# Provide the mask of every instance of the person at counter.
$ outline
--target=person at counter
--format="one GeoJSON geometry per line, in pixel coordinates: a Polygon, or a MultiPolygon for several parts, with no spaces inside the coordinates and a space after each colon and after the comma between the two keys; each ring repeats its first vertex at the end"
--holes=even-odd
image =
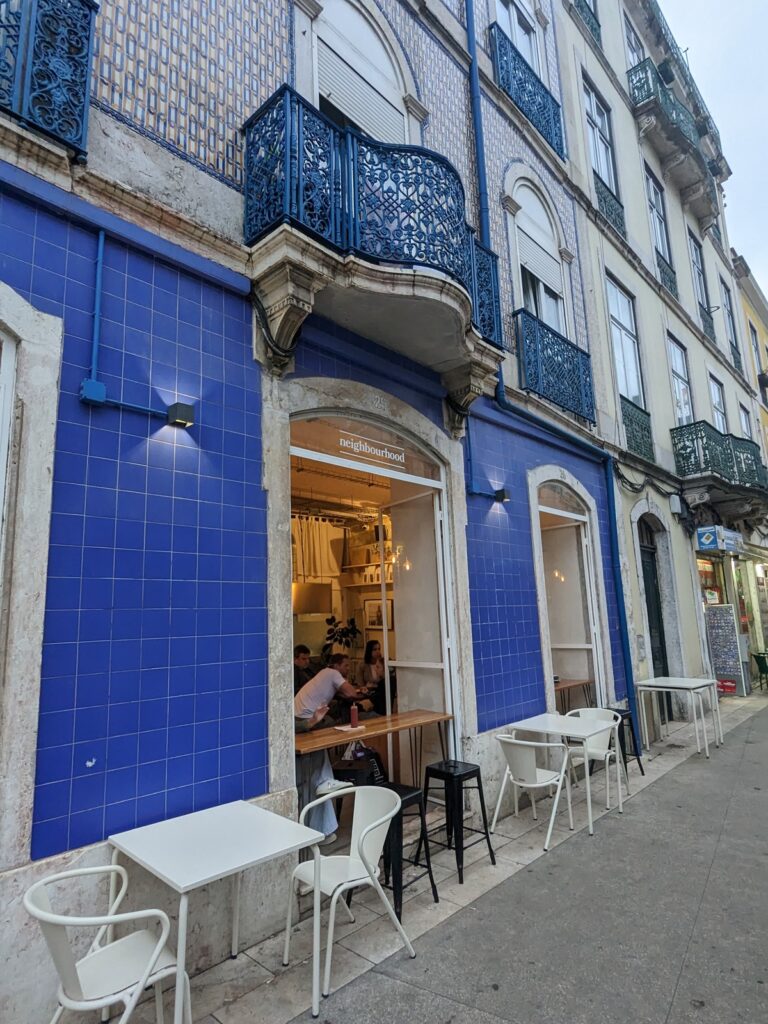
{"type": "MultiPolygon", "coordinates": [[[[385,668],[381,645],[378,640],[369,640],[366,644],[363,661],[357,668],[356,679],[357,686],[366,690],[368,699],[370,700],[373,713],[380,715],[386,714],[386,696],[384,684],[385,668]]],[[[396,686],[391,678],[390,685],[391,702],[393,706],[396,698],[396,686]]]]}
{"type": "MultiPolygon", "coordinates": [[[[331,726],[335,723],[327,714],[330,702],[336,695],[352,700],[358,698],[360,692],[345,679],[349,669],[349,656],[342,654],[335,654],[330,657],[328,667],[319,672],[300,688],[294,699],[295,732],[302,732],[331,726]]],[[[300,810],[321,794],[348,787],[345,783],[335,781],[327,750],[296,756],[296,776],[300,810]]],[[[306,822],[308,826],[325,834],[324,843],[330,844],[335,841],[338,824],[332,801],[328,801],[311,811],[306,822]]]]}
{"type": "Polygon", "coordinates": [[[311,650],[305,644],[299,644],[294,647],[293,655],[294,673],[294,696],[298,693],[301,688],[316,674],[310,667],[311,650]]]}

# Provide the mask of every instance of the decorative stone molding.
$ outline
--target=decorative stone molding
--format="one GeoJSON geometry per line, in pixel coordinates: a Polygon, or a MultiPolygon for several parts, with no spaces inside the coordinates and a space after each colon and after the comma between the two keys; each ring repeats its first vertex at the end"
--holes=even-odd
{"type": "Polygon", "coordinates": [[[429,116],[429,110],[420,100],[410,93],[404,96],[403,101],[407,112],[412,117],[421,125],[425,123],[429,116]]]}
{"type": "MultiPolygon", "coordinates": [[[[312,310],[318,283],[316,277],[294,264],[286,262],[271,268],[254,282],[254,289],[265,311],[269,336],[265,343],[262,354],[271,371],[277,376],[282,376],[290,363],[298,332],[304,320],[312,310]]],[[[254,354],[257,359],[260,354],[256,334],[254,340],[254,354]]]]}
{"type": "Polygon", "coordinates": [[[466,422],[471,404],[479,397],[495,387],[496,375],[503,356],[500,351],[482,342],[478,342],[470,362],[443,375],[441,379],[448,393],[445,404],[446,425],[453,437],[458,439],[464,435],[466,422]]]}
{"type": "Polygon", "coordinates": [[[316,0],[294,0],[294,5],[301,11],[311,20],[315,20],[323,12],[323,5],[316,0]]]}
{"type": "Polygon", "coordinates": [[[564,246],[559,248],[559,254],[564,263],[569,264],[573,263],[575,258],[575,254],[566,247],[564,246]]]}
{"type": "Polygon", "coordinates": [[[503,194],[501,198],[501,204],[505,211],[514,216],[518,213],[521,208],[521,204],[516,201],[510,194],[503,194]]]}
{"type": "Polygon", "coordinates": [[[537,21],[542,29],[546,31],[550,23],[550,19],[539,4],[536,4],[534,13],[537,21]]]}
{"type": "Polygon", "coordinates": [[[639,137],[642,139],[651,132],[655,130],[657,126],[657,120],[655,116],[651,115],[643,115],[638,120],[638,129],[639,137]]]}
{"type": "Polygon", "coordinates": [[[668,180],[674,171],[685,163],[688,158],[687,154],[679,150],[667,158],[663,161],[661,167],[664,180],[668,180]]]}

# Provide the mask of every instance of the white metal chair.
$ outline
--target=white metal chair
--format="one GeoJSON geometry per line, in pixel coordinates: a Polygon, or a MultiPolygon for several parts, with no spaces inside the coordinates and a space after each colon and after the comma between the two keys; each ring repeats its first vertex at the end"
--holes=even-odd
{"type": "MultiPolygon", "coordinates": [[[[349,855],[320,856],[320,887],[323,895],[330,897],[330,904],[326,956],[322,994],[329,995],[331,964],[336,908],[340,897],[350,890],[363,887],[373,887],[378,894],[392,922],[412,958],[416,955],[414,949],[385,894],[378,879],[379,863],[390,822],[400,808],[400,797],[388,788],[373,786],[359,786],[348,790],[329,793],[304,807],[299,818],[301,824],[312,808],[325,801],[350,796],[355,802],[349,855]]],[[[294,887],[299,883],[306,892],[314,891],[314,861],[307,861],[299,864],[294,870],[289,891],[283,963],[286,967],[289,963],[294,887]]],[[[342,898],[341,903],[351,920],[355,918],[342,898]]]]}
{"type": "MultiPolygon", "coordinates": [[[[116,913],[127,892],[128,879],[126,869],[118,864],[71,870],[52,875],[32,885],[24,895],[24,905],[28,913],[39,923],[60,980],[57,996],[59,1004],[50,1024],[56,1024],[65,1009],[78,1011],[101,1010],[120,1003],[125,1007],[118,1024],[127,1024],[144,990],[154,985],[157,1023],[163,1023],[162,980],[175,976],[177,967],[175,956],[167,944],[170,927],[169,918],[163,911],[156,909],[116,913]],[[48,888],[58,883],[100,875],[119,878],[119,888],[106,915],[71,916],[53,913],[48,888]],[[67,929],[98,928],[97,933],[85,956],[76,961],[67,929]],[[112,941],[113,930],[116,925],[142,922],[154,924],[112,941]]],[[[189,979],[185,973],[186,992],[184,1001],[186,1024],[192,1024],[189,979]]]]}
{"type": "MultiPolygon", "coordinates": [[[[629,794],[629,785],[628,774],[618,745],[617,732],[622,722],[621,715],[610,709],[589,707],[576,709],[567,712],[567,716],[575,716],[599,722],[609,723],[614,727],[589,738],[586,743],[586,758],[585,771],[589,771],[589,761],[602,761],[604,765],[606,786],[606,809],[610,809],[610,763],[613,759],[617,765],[617,781],[619,771],[623,772],[627,794],[629,794]]],[[[575,764],[585,763],[584,746],[575,744],[569,747],[571,774],[575,764]]]]}
{"type": "Polygon", "coordinates": [[[563,784],[565,780],[570,829],[574,830],[571,801],[570,780],[566,771],[568,763],[568,749],[565,743],[523,740],[516,738],[516,732],[509,733],[496,736],[501,745],[507,764],[490,830],[494,832],[502,801],[508,781],[513,785],[514,815],[518,816],[518,788],[529,791],[534,820],[538,820],[534,791],[538,789],[549,789],[556,784],[544,849],[548,850],[563,784]],[[550,755],[560,755],[560,762],[555,770],[538,767],[537,754],[540,750],[550,755]]]}

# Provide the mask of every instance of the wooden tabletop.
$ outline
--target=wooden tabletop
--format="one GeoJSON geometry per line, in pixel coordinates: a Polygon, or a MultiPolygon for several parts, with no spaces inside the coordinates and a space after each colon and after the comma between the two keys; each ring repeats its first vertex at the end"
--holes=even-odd
{"type": "Polygon", "coordinates": [[[299,754],[307,754],[345,744],[353,740],[366,740],[375,737],[452,720],[453,715],[443,712],[437,712],[420,709],[384,716],[379,716],[361,721],[359,729],[344,731],[331,727],[295,734],[295,751],[299,754]]]}
{"type": "Polygon", "coordinates": [[[588,687],[593,685],[592,680],[568,679],[560,679],[554,686],[555,691],[559,691],[577,687],[588,687]]]}

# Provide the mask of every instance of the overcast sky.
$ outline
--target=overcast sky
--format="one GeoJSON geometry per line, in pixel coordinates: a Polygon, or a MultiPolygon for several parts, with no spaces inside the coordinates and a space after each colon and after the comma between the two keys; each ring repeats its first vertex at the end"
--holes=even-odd
{"type": "Polygon", "coordinates": [[[720,0],[661,0],[662,10],[682,51],[686,51],[691,70],[706,104],[720,132],[724,155],[732,170],[732,176],[725,184],[726,216],[730,244],[748,263],[764,292],[768,295],[768,201],[766,183],[768,172],[768,4],[765,0],[731,0],[725,4],[720,0]]]}

